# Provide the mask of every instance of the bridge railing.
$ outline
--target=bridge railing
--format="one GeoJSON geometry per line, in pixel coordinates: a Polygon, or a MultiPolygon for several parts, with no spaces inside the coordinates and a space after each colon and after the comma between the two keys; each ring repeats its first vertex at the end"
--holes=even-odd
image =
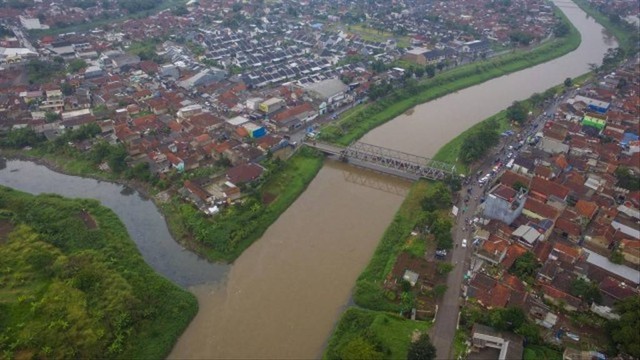
{"type": "Polygon", "coordinates": [[[378,165],[408,174],[431,179],[441,180],[454,174],[454,166],[449,164],[424,157],[361,142],[356,142],[345,148],[330,144],[305,141],[305,144],[326,152],[337,154],[346,159],[356,159],[365,162],[378,165]]]}

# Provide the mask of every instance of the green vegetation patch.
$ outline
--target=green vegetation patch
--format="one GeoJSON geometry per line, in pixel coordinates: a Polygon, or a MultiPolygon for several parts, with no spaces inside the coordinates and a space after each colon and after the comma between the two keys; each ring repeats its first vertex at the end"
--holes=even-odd
{"type": "Polygon", "coordinates": [[[539,345],[532,345],[524,348],[523,356],[524,360],[559,360],[563,359],[562,353],[556,350],[545,346],[539,345]]]}
{"type": "Polygon", "coordinates": [[[217,261],[221,260],[231,262],[255,241],[261,237],[266,230],[297,198],[306,188],[313,179],[322,166],[323,159],[321,155],[308,148],[302,148],[291,158],[285,162],[274,160],[268,175],[264,175],[266,182],[253,189],[246,189],[242,191],[252,192],[241,204],[230,206],[214,217],[209,217],[191,205],[177,200],[165,205],[164,212],[167,217],[171,230],[177,238],[188,241],[190,246],[211,260],[217,261]],[[189,238],[191,233],[193,238],[189,238]]]}
{"type": "Polygon", "coordinates": [[[55,195],[34,196],[0,186],[0,213],[13,225],[7,240],[0,241],[0,352],[7,358],[164,358],[197,311],[197,302],[193,296],[155,273],[144,261],[116,215],[96,201],[83,199],[71,200],[55,195]]]}
{"type": "Polygon", "coordinates": [[[430,328],[430,323],[408,320],[395,315],[354,308],[349,308],[342,316],[333,334],[329,340],[323,356],[324,359],[406,359],[409,346],[414,332],[425,332],[430,328]]]}
{"type": "MultiPolygon", "coordinates": [[[[420,256],[424,256],[423,245],[407,245],[406,239],[410,236],[411,231],[419,224],[429,222],[433,224],[443,222],[439,220],[444,210],[425,212],[425,199],[430,199],[443,188],[436,183],[425,181],[418,181],[412,187],[410,191],[378,245],[371,260],[357,281],[354,291],[354,300],[359,306],[369,309],[395,312],[400,310],[400,305],[392,302],[386,294],[382,286],[382,282],[392,269],[400,252],[407,247],[409,252],[422,252],[420,256]]],[[[416,238],[415,243],[425,242],[416,238]]]]}

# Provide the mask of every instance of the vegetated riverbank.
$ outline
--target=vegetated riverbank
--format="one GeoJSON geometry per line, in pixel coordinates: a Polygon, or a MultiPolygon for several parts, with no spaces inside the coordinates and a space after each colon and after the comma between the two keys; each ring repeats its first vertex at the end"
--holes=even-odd
{"type": "MultiPolygon", "coordinates": [[[[272,159],[264,163],[269,169],[262,182],[242,190],[249,194],[240,205],[229,206],[213,217],[207,216],[192,205],[175,196],[167,203],[156,203],[164,216],[168,227],[174,239],[184,246],[211,261],[220,261],[231,262],[263,234],[266,229],[293,203],[315,176],[322,166],[322,156],[314,151],[305,148],[300,150],[287,161],[272,159]]],[[[29,150],[1,149],[0,155],[7,157],[32,161],[64,174],[86,177],[123,184],[138,191],[145,197],[154,199],[153,195],[163,189],[126,172],[106,172],[99,169],[96,163],[86,158],[91,157],[90,152],[81,154],[71,150],[51,153],[46,146],[36,145],[29,150]]],[[[173,179],[174,191],[182,185],[182,178],[173,179]]]]}
{"type": "MultiPolygon", "coordinates": [[[[450,249],[452,245],[450,231],[452,223],[446,216],[451,202],[450,192],[445,184],[422,180],[414,184],[379,243],[371,260],[356,282],[353,298],[359,309],[349,308],[341,317],[325,349],[324,358],[331,359],[364,357],[352,355],[353,348],[362,348],[375,352],[376,356],[368,358],[383,358],[387,359],[406,358],[407,350],[410,344],[409,340],[414,332],[425,332],[431,326],[430,322],[408,320],[402,317],[388,314],[409,311],[420,301],[433,301],[446,286],[437,284],[431,291],[419,286],[413,287],[402,287],[401,293],[386,288],[383,283],[392,270],[400,253],[405,252],[411,257],[420,258],[428,247],[435,250],[436,246],[450,249]],[[414,235],[412,231],[427,226],[431,229],[430,234],[414,235]],[[425,198],[431,204],[438,204],[425,210],[425,198]]],[[[438,271],[440,280],[444,279],[447,271],[438,271]]]]}
{"type": "Polygon", "coordinates": [[[323,157],[315,151],[306,147],[298,150],[296,154],[285,161],[271,161],[269,173],[264,182],[251,191],[251,195],[244,199],[242,204],[228,207],[212,218],[199,211],[192,205],[177,199],[162,205],[170,230],[178,241],[210,260],[231,262],[263,234],[267,229],[303,192],[322,167],[323,157]]]}
{"type": "MultiPolygon", "coordinates": [[[[519,130],[518,123],[509,119],[508,110],[504,110],[487,118],[476,124],[459,135],[446,144],[434,155],[433,159],[436,160],[454,164],[458,173],[465,174],[469,173],[469,167],[474,162],[465,162],[461,157],[461,153],[464,144],[468,142],[470,138],[490,125],[492,130],[496,135],[509,129],[519,130]]],[[[547,101],[551,101],[557,95],[566,90],[565,84],[561,84],[548,89],[542,93],[537,93],[525,100],[518,102],[523,106],[526,111],[532,113],[527,117],[534,117],[539,115],[542,111],[547,101]]],[[[594,74],[588,73],[575,78],[571,80],[572,86],[577,86],[589,80],[594,74]]],[[[492,144],[482,150],[483,152],[477,154],[478,160],[484,157],[485,153],[496,144],[492,144]]]]}
{"type": "Polygon", "coordinates": [[[0,350],[9,357],[79,358],[162,358],[168,354],[176,340],[197,312],[198,306],[195,297],[154,272],[144,261],[128,235],[124,226],[112,211],[100,205],[98,201],[85,199],[69,199],[50,194],[35,196],[4,187],[0,187],[0,310],[0,350]]]}
{"type": "Polygon", "coordinates": [[[415,332],[425,333],[430,327],[431,323],[410,321],[396,315],[356,308],[349,308],[343,315],[330,340],[325,351],[323,358],[328,359],[380,359],[384,358],[395,359],[407,359],[408,341],[415,332]]]}
{"type": "Polygon", "coordinates": [[[443,72],[412,87],[397,90],[385,98],[363,106],[350,112],[335,123],[328,124],[321,130],[320,135],[321,140],[345,146],[360,138],[372,129],[398,116],[417,105],[446,95],[468,87],[542,63],[561,56],[577,49],[581,41],[581,35],[562,12],[556,8],[555,13],[570,30],[566,36],[549,41],[529,51],[521,50],[488,60],[471,63],[443,72]]]}
{"type": "Polygon", "coordinates": [[[588,0],[573,0],[576,5],[590,16],[594,18],[595,21],[601,25],[617,39],[619,45],[628,53],[633,53],[637,52],[638,41],[640,40],[640,36],[634,26],[625,22],[625,20],[618,17],[618,22],[615,22],[608,16],[599,11],[590,4],[588,0]]]}

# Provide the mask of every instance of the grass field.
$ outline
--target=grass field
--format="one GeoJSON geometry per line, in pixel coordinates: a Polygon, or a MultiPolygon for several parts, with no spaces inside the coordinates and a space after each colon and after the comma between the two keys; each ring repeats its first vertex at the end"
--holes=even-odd
{"type": "Polygon", "coordinates": [[[408,320],[395,315],[354,308],[350,308],[343,315],[329,341],[323,357],[325,359],[347,359],[364,358],[366,353],[361,349],[369,345],[371,350],[375,352],[373,358],[384,359],[406,359],[409,346],[413,332],[427,332],[431,323],[408,320]],[[350,345],[355,343],[361,344],[360,353],[356,354],[350,349],[350,345]]]}
{"type": "Polygon", "coordinates": [[[347,32],[356,34],[360,36],[363,40],[385,43],[389,39],[395,39],[398,47],[405,48],[410,46],[409,39],[407,36],[398,36],[392,33],[384,31],[380,31],[370,27],[368,27],[363,24],[354,24],[356,25],[351,25],[347,28],[347,32]]]}

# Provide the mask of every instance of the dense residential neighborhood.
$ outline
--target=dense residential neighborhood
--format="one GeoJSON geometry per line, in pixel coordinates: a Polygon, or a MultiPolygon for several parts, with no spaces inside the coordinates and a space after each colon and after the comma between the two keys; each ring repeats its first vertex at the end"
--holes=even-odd
{"type": "MultiPolygon", "coordinates": [[[[378,1],[315,0],[289,1],[166,0],[156,3],[146,0],[95,0],[12,2],[0,6],[0,145],[3,157],[40,161],[58,171],[126,184],[154,200],[174,240],[208,260],[232,263],[302,194],[322,167],[324,156],[402,178],[402,173],[413,169],[413,186],[343,308],[349,308],[324,345],[324,358],[432,358],[445,353],[460,359],[625,359],[640,356],[631,329],[640,293],[640,59],[628,48],[610,48],[584,79],[557,79],[558,86],[508,107],[504,124],[490,118],[460,136],[451,164],[364,143],[370,153],[355,157],[357,136],[342,144],[336,139],[360,126],[361,135],[403,113],[409,117],[415,108],[392,109],[407,99],[416,105],[472,85],[446,88],[451,83],[513,65],[529,67],[543,61],[523,59],[537,49],[554,47],[573,35],[576,49],[581,40],[557,4],[546,0],[378,1]],[[431,345],[442,317],[448,321],[453,343],[431,345]],[[444,165],[437,178],[414,172],[444,165]],[[394,158],[391,153],[426,163],[420,164],[394,158]],[[384,171],[384,163],[395,162],[395,172],[384,171]],[[466,67],[466,72],[439,80],[466,67]],[[380,341],[387,336],[401,345],[380,341]],[[456,300],[445,304],[452,290],[456,300]]],[[[640,13],[636,0],[608,1],[582,0],[613,23],[637,30],[640,13]]],[[[14,229],[15,216],[0,200],[0,229],[14,229]]],[[[101,226],[83,207],[79,216],[90,230],[101,226]]],[[[518,70],[509,69],[483,78],[499,77],[518,70]]],[[[0,349],[9,344],[0,329],[0,349]]],[[[12,241],[0,231],[0,245],[12,241]]],[[[628,41],[637,47],[637,34],[628,41]]],[[[295,267],[282,272],[305,272],[295,267]]],[[[172,342],[159,351],[168,352],[172,342]]]]}
{"type": "MultiPolygon", "coordinates": [[[[431,77],[435,70],[489,56],[497,49],[523,45],[507,36],[517,30],[528,35],[527,44],[546,40],[557,21],[551,7],[539,1],[491,3],[422,4],[407,2],[391,9],[382,4],[342,4],[314,2],[314,7],[297,7],[286,2],[267,7],[260,3],[244,4],[225,2],[189,2],[184,12],[165,10],[145,18],[125,20],[117,26],[106,25],[87,31],[31,36],[31,43],[22,32],[84,21],[111,14],[104,4],[68,9],[38,2],[20,14],[19,23],[10,18],[17,10],[4,7],[4,25],[7,31],[3,41],[0,107],[4,117],[0,125],[4,130],[28,127],[54,141],[66,131],[94,123],[100,127],[100,139],[110,144],[123,144],[127,152],[128,167],[144,164],[152,175],[161,179],[171,172],[182,172],[224,164],[234,167],[229,171],[243,174],[246,164],[256,164],[268,155],[295,145],[291,133],[305,130],[335,112],[366,100],[371,87],[403,81],[417,68],[432,67],[427,73],[431,77]],[[527,10],[518,11],[519,23],[507,10],[524,5],[527,10]],[[350,31],[351,23],[365,21],[355,27],[369,27],[366,32],[350,31]],[[372,29],[386,36],[367,36],[372,29]],[[360,19],[352,19],[353,14],[370,14],[360,19]],[[428,12],[431,16],[415,18],[415,14],[428,12]],[[52,60],[57,66],[46,65],[52,60]]],[[[192,200],[205,212],[230,199],[228,192],[215,190],[254,181],[261,171],[255,169],[252,176],[235,177],[240,183],[231,182],[228,175],[182,184],[192,200]],[[203,191],[193,191],[195,185],[203,191]]],[[[73,144],[80,151],[89,151],[97,140],[73,144]]],[[[99,168],[110,171],[106,161],[99,168]]]]}

